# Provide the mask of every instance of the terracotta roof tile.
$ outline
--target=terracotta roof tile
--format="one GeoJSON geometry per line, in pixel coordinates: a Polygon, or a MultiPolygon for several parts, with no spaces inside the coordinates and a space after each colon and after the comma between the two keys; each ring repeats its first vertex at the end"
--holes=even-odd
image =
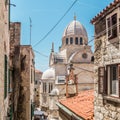
{"type": "Polygon", "coordinates": [[[88,90],[86,91],[82,91],[77,95],[79,96],[76,96],[69,98],[64,99],[59,101],[59,102],[73,112],[77,115],[85,119],[86,120],[93,120],[94,108],[93,104],[94,100],[94,91],[92,90],[88,90]]]}
{"type": "Polygon", "coordinates": [[[39,70],[35,69],[35,72],[38,73],[43,73],[39,70]]]}
{"type": "Polygon", "coordinates": [[[92,25],[99,17],[100,17],[107,11],[118,4],[119,2],[120,4],[120,0],[115,0],[107,6],[106,7],[105,9],[104,9],[91,20],[92,25]]]}

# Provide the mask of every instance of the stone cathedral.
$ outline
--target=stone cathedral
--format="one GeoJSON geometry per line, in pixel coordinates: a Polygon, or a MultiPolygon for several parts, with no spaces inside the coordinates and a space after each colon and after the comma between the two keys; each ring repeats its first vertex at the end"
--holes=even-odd
{"type": "MultiPolygon", "coordinates": [[[[94,66],[93,61],[94,59],[93,54],[91,48],[92,47],[88,45],[88,36],[86,30],[82,24],[78,21],[77,22],[76,17],[74,17],[74,20],[68,24],[63,33],[62,40],[62,44],[60,48],[59,46],[59,52],[55,52],[54,49],[54,44],[52,44],[52,47],[49,60],[49,66],[50,68],[44,72],[42,76],[41,89],[41,100],[40,102],[42,110],[49,111],[49,114],[51,114],[51,118],[56,118],[60,115],[57,115],[57,107],[54,103],[58,101],[57,100],[62,98],[65,97],[66,89],[66,85],[65,87],[66,81],[66,75],[70,74],[69,73],[68,69],[70,64],[72,64],[74,69],[74,74],[76,74],[78,79],[78,91],[92,89],[94,88],[94,76],[93,72],[94,66]]],[[[73,89],[70,90],[74,92],[74,86],[73,89]]]]}

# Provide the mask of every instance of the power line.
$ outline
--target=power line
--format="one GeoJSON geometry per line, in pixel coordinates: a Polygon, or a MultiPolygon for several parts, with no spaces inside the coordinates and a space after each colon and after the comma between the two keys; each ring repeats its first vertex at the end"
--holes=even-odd
{"type": "Polygon", "coordinates": [[[32,50],[34,51],[42,56],[46,57],[47,59],[48,57],[48,56],[43,54],[36,50],[32,50]]]}
{"type": "Polygon", "coordinates": [[[78,0],[75,0],[72,4],[68,9],[58,21],[50,30],[51,31],[47,31],[49,32],[40,40],[32,47],[35,47],[36,46],[48,36],[56,27],[66,15],[72,8],[74,5],[78,0]]]}
{"type": "Polygon", "coordinates": [[[94,73],[95,72],[84,68],[83,68],[75,66],[74,65],[75,68],[80,69],[85,71],[94,73]]]}

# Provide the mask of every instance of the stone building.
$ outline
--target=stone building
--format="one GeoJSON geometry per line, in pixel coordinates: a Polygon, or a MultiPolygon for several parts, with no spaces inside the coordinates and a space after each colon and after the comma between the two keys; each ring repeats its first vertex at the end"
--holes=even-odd
{"type": "Polygon", "coordinates": [[[10,42],[9,67],[9,90],[9,109],[10,113],[9,114],[9,118],[15,120],[28,120],[32,119],[34,96],[34,68],[34,54],[30,45],[20,45],[21,27],[21,23],[19,22],[12,22],[14,23],[10,23],[10,42]]]}
{"type": "Polygon", "coordinates": [[[30,45],[21,45],[20,48],[21,64],[21,78],[20,87],[18,104],[19,106],[18,116],[17,120],[31,120],[33,119],[34,105],[33,106],[34,100],[34,83],[35,71],[34,54],[32,48],[30,45]]]}
{"type": "Polygon", "coordinates": [[[17,119],[18,114],[18,110],[21,108],[18,108],[19,91],[20,90],[21,74],[21,67],[20,62],[21,64],[20,57],[20,43],[21,23],[19,22],[12,22],[14,23],[10,23],[10,47],[9,62],[9,96],[10,94],[9,99],[9,108],[10,112],[9,115],[11,119],[17,119]]]}
{"type": "MultiPolygon", "coordinates": [[[[80,22],[76,20],[76,17],[73,18],[75,19],[71,22],[69,24],[65,29],[62,38],[62,45],[59,49],[59,51],[58,53],[54,51],[54,44],[52,44],[52,49],[50,55],[49,64],[50,68],[44,72],[43,71],[41,86],[41,107],[43,108],[49,109],[49,105],[51,103],[50,98],[55,95],[50,94],[51,92],[56,93],[59,91],[59,99],[65,97],[66,91],[66,84],[65,86],[66,80],[66,75],[68,75],[69,74],[68,69],[69,64],[71,64],[72,63],[75,70],[74,73],[77,75],[78,79],[78,91],[90,89],[92,89],[94,88],[93,67],[94,69],[93,58],[93,54],[91,50],[91,46],[88,45],[88,38],[87,33],[84,27],[80,22]]],[[[74,91],[74,86],[73,88],[72,86],[70,91],[74,91]]],[[[52,117],[51,115],[51,119],[55,117],[57,117],[53,115],[52,117]]]]}
{"type": "Polygon", "coordinates": [[[8,96],[9,98],[8,89],[8,71],[9,67],[8,67],[9,65],[8,60],[9,62],[9,6],[8,4],[9,0],[0,0],[0,120],[6,120],[8,117],[7,113],[8,111],[8,96]]]}
{"type": "Polygon", "coordinates": [[[94,55],[95,59],[94,63],[95,65],[95,93],[94,110],[95,120],[120,120],[120,0],[114,0],[111,4],[106,7],[103,11],[96,15],[91,21],[91,22],[94,26],[95,30],[95,51],[94,55]]]}
{"type": "Polygon", "coordinates": [[[34,88],[34,100],[35,108],[39,108],[40,106],[40,88],[41,82],[42,72],[38,70],[35,70],[35,75],[34,88]]]}

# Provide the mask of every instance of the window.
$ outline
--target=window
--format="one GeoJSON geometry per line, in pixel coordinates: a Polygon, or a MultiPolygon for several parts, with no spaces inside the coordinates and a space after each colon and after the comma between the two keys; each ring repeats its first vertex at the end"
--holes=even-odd
{"type": "Polygon", "coordinates": [[[31,84],[33,80],[32,81],[33,77],[32,68],[31,71],[31,84]]]}
{"type": "Polygon", "coordinates": [[[55,58],[54,61],[55,59],[55,63],[62,63],[63,61],[63,59],[61,58],[55,58]]]}
{"type": "Polygon", "coordinates": [[[7,60],[7,55],[5,55],[4,58],[4,98],[8,97],[7,96],[7,83],[8,85],[7,81],[8,73],[7,60]]]}
{"type": "Polygon", "coordinates": [[[110,70],[109,69],[108,73],[110,76],[109,81],[110,79],[110,84],[109,82],[110,86],[109,84],[110,88],[110,94],[113,95],[117,95],[118,97],[118,66],[117,65],[113,65],[108,67],[110,70]]]}
{"type": "Polygon", "coordinates": [[[83,45],[83,40],[81,36],[80,39],[80,45],[83,45]]]}
{"type": "Polygon", "coordinates": [[[120,77],[120,65],[116,64],[114,65],[110,65],[106,66],[106,70],[105,67],[100,67],[98,70],[98,74],[99,78],[98,83],[99,87],[98,85],[99,89],[99,93],[102,94],[111,96],[120,97],[120,79],[119,81],[120,77]]]}
{"type": "Polygon", "coordinates": [[[75,40],[75,44],[78,44],[78,37],[76,37],[75,40]]]}
{"type": "Polygon", "coordinates": [[[37,80],[35,80],[35,84],[37,85],[37,80]]]}
{"type": "Polygon", "coordinates": [[[86,59],[88,57],[87,53],[83,53],[82,56],[82,58],[86,59]]]}
{"type": "Polygon", "coordinates": [[[70,37],[70,44],[73,44],[73,39],[74,38],[70,37]]]}
{"type": "Polygon", "coordinates": [[[66,40],[66,46],[69,42],[69,39],[67,37],[66,40]]]}
{"type": "Polygon", "coordinates": [[[12,92],[12,86],[13,74],[13,70],[9,69],[9,83],[8,87],[10,87],[8,89],[9,93],[12,92]]]}
{"type": "Polygon", "coordinates": [[[34,81],[35,79],[35,69],[34,71],[31,67],[31,83],[36,82],[34,81]]]}
{"type": "Polygon", "coordinates": [[[53,84],[51,83],[49,83],[49,94],[53,88],[53,84]]]}
{"type": "Polygon", "coordinates": [[[43,83],[43,93],[46,93],[47,89],[47,87],[46,83],[43,83]]]}
{"type": "Polygon", "coordinates": [[[117,14],[112,15],[111,17],[107,18],[107,26],[108,30],[107,28],[108,39],[112,39],[116,37],[117,37],[117,14]]]}
{"type": "Polygon", "coordinates": [[[60,84],[64,84],[65,82],[65,76],[58,76],[58,80],[57,83],[60,84]]]}

